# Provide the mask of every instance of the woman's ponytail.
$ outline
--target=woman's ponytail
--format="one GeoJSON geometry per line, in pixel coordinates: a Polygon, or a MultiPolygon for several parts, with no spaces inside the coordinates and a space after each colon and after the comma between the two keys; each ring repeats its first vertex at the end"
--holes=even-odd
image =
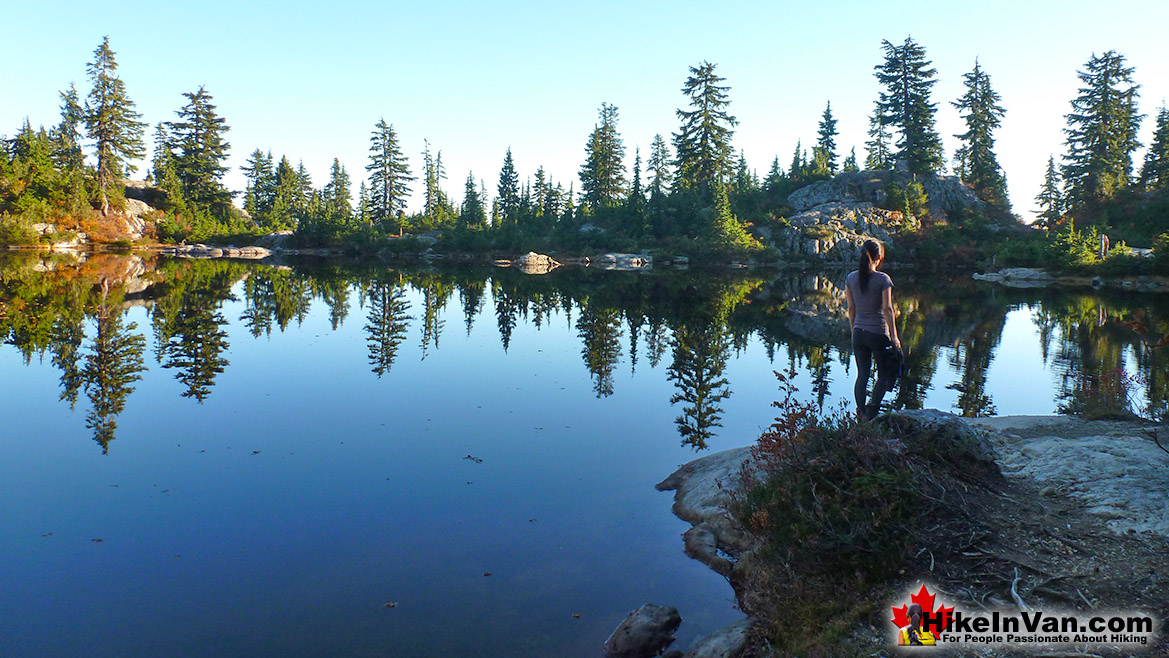
{"type": "Polygon", "coordinates": [[[861,292],[865,292],[872,272],[875,268],[877,263],[883,256],[883,247],[877,240],[870,238],[862,242],[858,263],[858,281],[861,292]]]}

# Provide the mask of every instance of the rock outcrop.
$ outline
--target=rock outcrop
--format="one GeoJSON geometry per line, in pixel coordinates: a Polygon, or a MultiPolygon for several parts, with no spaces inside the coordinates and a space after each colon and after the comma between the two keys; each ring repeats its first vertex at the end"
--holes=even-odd
{"type": "MultiPolygon", "coordinates": [[[[830,180],[819,181],[794,191],[786,200],[797,213],[787,219],[791,228],[770,234],[770,242],[788,256],[842,264],[854,260],[860,243],[869,236],[888,243],[904,232],[917,230],[920,226],[919,218],[879,207],[886,202],[888,185],[904,185],[915,180],[909,173],[888,171],[845,172],[830,180]]],[[[955,177],[929,175],[917,177],[929,197],[928,211],[932,217],[943,218],[954,209],[976,207],[982,203],[971,190],[955,177]]]]}
{"type": "Polygon", "coordinates": [[[511,262],[512,266],[520,270],[526,274],[547,274],[561,264],[547,255],[529,252],[516,260],[511,262]]]}

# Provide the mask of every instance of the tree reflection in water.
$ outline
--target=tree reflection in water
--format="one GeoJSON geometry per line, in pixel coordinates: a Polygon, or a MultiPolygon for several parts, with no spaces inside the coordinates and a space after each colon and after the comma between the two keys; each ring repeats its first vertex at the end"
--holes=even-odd
{"type": "MultiPolygon", "coordinates": [[[[0,339],[19,350],[25,362],[47,353],[60,378],[60,400],[73,406],[83,391],[90,403],[86,424],[106,451],[134,386],[142,378],[146,338],[123,316],[131,304],[149,307],[157,362],[183,384],[183,396],[202,402],[212,395],[217,376],[229,368],[229,335],[222,305],[241,293],[243,326],[257,339],[305,320],[317,299],[328,308],[329,325],[340,330],[355,299],[366,312],[365,332],[370,370],[378,377],[388,376],[412,329],[411,300],[420,303],[419,359],[438,350],[450,299],[457,289],[467,336],[481,313],[493,313],[500,343],[506,353],[521,321],[539,332],[562,321],[574,335],[594,392],[600,399],[613,395],[618,384],[617,366],[627,348],[632,378],[640,365],[656,371],[670,351],[663,376],[675,387],[669,401],[680,407],[675,426],[684,444],[703,450],[719,428],[732,385],[725,371],[733,350],[742,358],[752,341],[760,341],[770,362],[780,358],[808,373],[811,394],[822,408],[832,397],[834,377],[849,377],[851,354],[841,286],[844,272],[819,276],[709,271],[624,273],[565,267],[545,276],[463,266],[394,268],[381,264],[302,264],[294,268],[225,261],[186,261],[100,255],[78,263],[18,253],[0,261],[0,339]]],[[[1169,303],[1159,296],[1058,290],[1008,290],[972,282],[915,284],[910,276],[898,276],[899,331],[906,353],[905,373],[891,403],[896,408],[920,408],[933,389],[940,362],[955,371],[956,412],[971,416],[995,413],[996,405],[987,373],[998,355],[1008,312],[1030,312],[1043,362],[1059,376],[1056,395],[1065,401],[1103,389],[1101,382],[1123,380],[1127,387],[1106,389],[1118,396],[1135,396],[1134,410],[1153,418],[1166,417],[1169,395],[1169,303]]]]}

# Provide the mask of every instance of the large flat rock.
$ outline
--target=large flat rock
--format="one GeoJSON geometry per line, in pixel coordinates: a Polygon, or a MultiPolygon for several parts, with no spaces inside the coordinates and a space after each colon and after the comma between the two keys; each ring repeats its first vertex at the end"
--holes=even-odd
{"type": "Polygon", "coordinates": [[[1169,427],[1129,421],[1091,421],[1065,416],[1009,416],[971,420],[972,424],[996,430],[995,440],[1004,473],[1034,478],[1048,495],[1066,495],[1082,502],[1088,512],[1102,518],[1110,529],[1117,533],[1148,532],[1169,537],[1169,454],[1157,446],[1149,433],[1158,431],[1161,444],[1169,449],[1169,427]]]}

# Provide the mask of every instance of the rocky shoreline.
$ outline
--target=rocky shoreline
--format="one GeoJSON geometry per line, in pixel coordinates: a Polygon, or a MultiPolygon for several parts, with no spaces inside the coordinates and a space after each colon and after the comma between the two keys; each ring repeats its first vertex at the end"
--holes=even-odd
{"type": "MultiPolygon", "coordinates": [[[[1169,428],[1139,421],[1091,421],[1069,416],[1013,416],[965,419],[934,410],[893,412],[916,423],[957,423],[984,444],[987,456],[998,464],[1009,483],[1039,496],[1038,512],[1054,514],[1057,508],[1069,515],[1059,520],[1067,529],[1060,541],[1080,547],[1079,563],[1097,563],[1095,579],[1106,580],[1109,566],[1126,573],[1155,572],[1157,565],[1147,561],[1169,550],[1169,435],[1169,428]],[[1104,527],[1113,536],[1090,541],[1104,527]],[[1119,560],[1118,544],[1127,564],[1098,564],[1119,560]],[[1094,529],[1076,533],[1081,527],[1094,529]]],[[[727,510],[732,498],[742,485],[744,469],[751,469],[751,447],[741,447],[701,457],[686,464],[657,485],[658,490],[674,492],[673,513],[693,526],[683,536],[684,552],[728,578],[741,601],[744,578],[737,578],[735,573],[749,570],[756,546],[727,510]]],[[[703,653],[707,640],[699,640],[689,652],[675,656],[735,658],[743,654],[751,617],[707,637],[717,652],[703,653]]],[[[1122,605],[1121,601],[1092,601],[1084,592],[1093,592],[1091,571],[1074,577],[1084,579],[1075,590],[1089,607],[1122,605]]],[[[1155,581],[1141,592],[1133,592],[1129,605],[1154,601],[1163,607],[1169,604],[1159,590],[1155,581]]],[[[887,644],[887,634],[867,625],[859,632],[872,634],[875,650],[887,644]]],[[[1046,597],[1051,592],[1036,584],[1026,595],[1046,597]]],[[[1052,531],[1046,528],[1029,533],[1038,536],[1052,531]]],[[[1011,655],[1007,651],[980,655],[1011,655]]],[[[1067,577],[1055,574],[1046,580],[1067,577]]],[[[1116,593],[1102,586],[1099,591],[1116,593]]]]}
{"type": "Polygon", "coordinates": [[[1146,275],[1113,277],[1093,276],[1057,275],[1038,268],[1008,268],[996,272],[986,273],[973,273],[972,279],[996,283],[1009,287],[1018,288],[1077,287],[1106,287],[1143,292],[1169,292],[1169,277],[1151,276],[1146,275]]]}

